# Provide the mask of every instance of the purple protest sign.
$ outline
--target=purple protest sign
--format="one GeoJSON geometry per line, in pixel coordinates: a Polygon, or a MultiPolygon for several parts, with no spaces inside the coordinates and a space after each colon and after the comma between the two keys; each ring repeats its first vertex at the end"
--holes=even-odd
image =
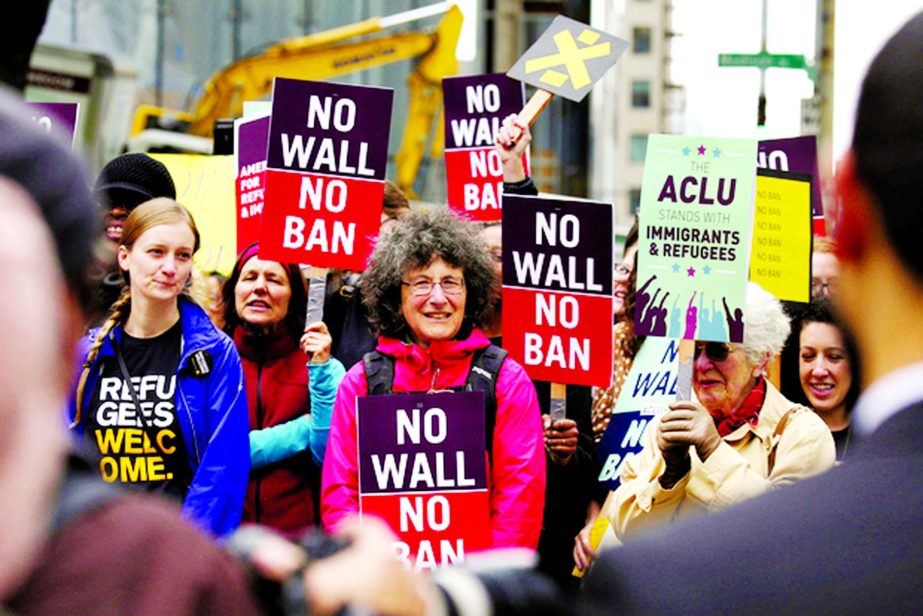
{"type": "Polygon", "coordinates": [[[393,89],[277,78],[274,82],[268,162],[269,169],[287,170],[380,180],[385,181],[393,93],[393,89]]]}
{"type": "Polygon", "coordinates": [[[368,494],[470,490],[486,489],[485,432],[484,392],[434,393],[360,397],[357,403],[360,493],[368,494]]]}
{"type": "Polygon", "coordinates": [[[30,102],[26,103],[34,110],[33,120],[50,132],[55,131],[60,132],[68,136],[72,147],[76,135],[79,113],[79,103],[61,102],[30,102]]]}
{"type": "Polygon", "coordinates": [[[265,198],[265,175],[270,119],[268,115],[260,117],[235,120],[235,166],[237,170],[236,192],[237,208],[237,253],[239,254],[248,246],[259,239],[261,217],[265,198]]]}
{"type": "Polygon", "coordinates": [[[791,138],[758,141],[757,168],[809,174],[813,177],[812,196],[812,205],[813,217],[823,219],[823,205],[821,193],[821,180],[818,167],[816,136],[810,135],[791,138]]]}
{"type": "Polygon", "coordinates": [[[488,548],[490,544],[490,511],[485,443],[485,398],[483,392],[445,392],[432,394],[407,394],[359,397],[357,404],[360,515],[383,519],[398,536],[393,545],[397,559],[416,571],[464,562],[466,554],[488,548]]]}
{"type": "MultiPolygon", "coordinates": [[[[502,74],[486,74],[472,76],[448,78],[443,79],[443,93],[445,112],[445,156],[448,206],[472,220],[485,221],[500,220],[503,173],[499,155],[495,148],[495,138],[504,117],[519,112],[525,101],[523,84],[502,74]]],[[[525,172],[529,174],[528,157],[524,152],[523,161],[525,172]]]]}
{"type": "Polygon", "coordinates": [[[522,364],[532,379],[560,383],[608,387],[612,374],[613,248],[614,220],[612,204],[574,199],[516,196],[505,196],[502,231],[503,255],[503,342],[510,355],[522,364]]]}
{"type": "Polygon", "coordinates": [[[522,82],[512,79],[501,73],[447,78],[443,79],[443,91],[445,115],[445,149],[481,147],[494,147],[494,139],[502,119],[511,114],[518,113],[523,106],[524,98],[524,86],[522,82]]]}
{"type": "Polygon", "coordinates": [[[276,78],[274,85],[266,175],[265,204],[260,227],[260,256],[265,259],[360,271],[364,269],[380,226],[380,215],[383,199],[393,93],[392,89],[276,78]]]}

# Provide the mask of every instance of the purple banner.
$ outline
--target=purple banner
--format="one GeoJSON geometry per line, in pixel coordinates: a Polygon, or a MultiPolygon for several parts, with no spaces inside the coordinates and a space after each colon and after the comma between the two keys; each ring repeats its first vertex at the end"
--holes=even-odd
{"type": "Polygon", "coordinates": [[[611,296],[613,279],[613,214],[611,205],[598,202],[551,198],[504,195],[502,235],[503,247],[503,285],[541,290],[577,292],[590,295],[611,296]]]}
{"type": "Polygon", "coordinates": [[[237,219],[237,253],[239,254],[248,246],[259,239],[261,217],[265,199],[265,176],[270,117],[265,116],[251,119],[240,119],[235,122],[235,151],[237,175],[236,185],[237,219]]]}
{"type": "Polygon", "coordinates": [[[524,84],[501,73],[447,78],[443,79],[443,91],[445,115],[445,149],[481,147],[494,147],[494,139],[503,118],[522,109],[524,101],[524,84]]]}
{"type": "Polygon", "coordinates": [[[821,180],[819,176],[816,136],[810,135],[798,137],[758,141],[757,167],[763,169],[809,174],[813,177],[812,196],[812,206],[813,218],[823,218],[823,205],[821,193],[821,180]]]}
{"type": "Polygon", "coordinates": [[[387,162],[393,90],[386,88],[276,78],[274,82],[268,160],[269,169],[289,170],[307,173],[384,180],[387,162]]]}
{"type": "Polygon", "coordinates": [[[77,129],[79,109],[79,103],[53,102],[27,102],[33,110],[33,120],[50,132],[60,132],[69,137],[71,145],[73,145],[77,129]]]}
{"type": "Polygon", "coordinates": [[[487,488],[485,441],[485,401],[483,392],[447,392],[432,394],[403,394],[359,397],[357,402],[360,493],[365,494],[474,490],[487,488]]]}

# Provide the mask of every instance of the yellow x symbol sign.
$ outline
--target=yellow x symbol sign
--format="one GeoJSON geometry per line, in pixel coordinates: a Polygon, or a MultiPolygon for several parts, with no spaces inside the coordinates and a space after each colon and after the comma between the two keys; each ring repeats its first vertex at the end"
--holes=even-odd
{"type": "Polygon", "coordinates": [[[563,85],[569,77],[575,90],[591,84],[592,80],[583,61],[607,56],[611,54],[611,46],[610,42],[595,44],[600,35],[588,29],[584,30],[575,40],[570,31],[565,29],[552,36],[559,53],[528,60],[525,64],[525,72],[530,73],[562,65],[566,68],[567,74],[554,70],[547,70],[538,80],[556,87],[563,85]],[[588,46],[580,48],[576,45],[578,40],[588,46]]]}

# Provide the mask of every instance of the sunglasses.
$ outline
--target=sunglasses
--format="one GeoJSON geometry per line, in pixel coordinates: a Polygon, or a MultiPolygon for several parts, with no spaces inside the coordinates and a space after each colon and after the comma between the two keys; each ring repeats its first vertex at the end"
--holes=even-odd
{"type": "Polygon", "coordinates": [[[707,358],[714,362],[723,362],[728,358],[733,349],[727,343],[715,342],[711,341],[707,342],[702,341],[695,344],[694,359],[698,359],[703,350],[707,358]]]}

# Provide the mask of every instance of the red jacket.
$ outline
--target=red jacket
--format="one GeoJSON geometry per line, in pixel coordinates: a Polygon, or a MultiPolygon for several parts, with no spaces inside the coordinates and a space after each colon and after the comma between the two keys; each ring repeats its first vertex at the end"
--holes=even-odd
{"type": "MultiPolygon", "coordinates": [[[[310,411],[310,402],[306,358],[295,340],[285,331],[269,336],[245,334],[241,327],[234,331],[234,341],[238,348],[243,366],[251,430],[275,426],[297,418],[310,411]]],[[[251,469],[244,508],[243,521],[263,524],[292,536],[299,536],[307,529],[316,525],[315,500],[319,483],[319,471],[311,458],[310,449],[265,467],[251,469]]]]}
{"type": "MultiPolygon", "coordinates": [[[[489,472],[490,500],[491,547],[536,547],[541,528],[545,491],[545,458],[542,423],[534,386],[522,367],[510,357],[502,365],[496,384],[497,412],[493,440],[492,466],[489,472]]],[[[358,512],[358,469],[355,401],[367,393],[367,382],[361,361],[348,371],[339,388],[331,422],[331,428],[323,470],[322,515],[325,528],[332,529],[348,514],[358,512]]],[[[466,340],[435,341],[427,348],[383,337],[379,338],[377,350],[395,358],[393,392],[417,392],[461,386],[465,384],[474,350],[488,346],[489,340],[476,328],[466,340]]]]}

